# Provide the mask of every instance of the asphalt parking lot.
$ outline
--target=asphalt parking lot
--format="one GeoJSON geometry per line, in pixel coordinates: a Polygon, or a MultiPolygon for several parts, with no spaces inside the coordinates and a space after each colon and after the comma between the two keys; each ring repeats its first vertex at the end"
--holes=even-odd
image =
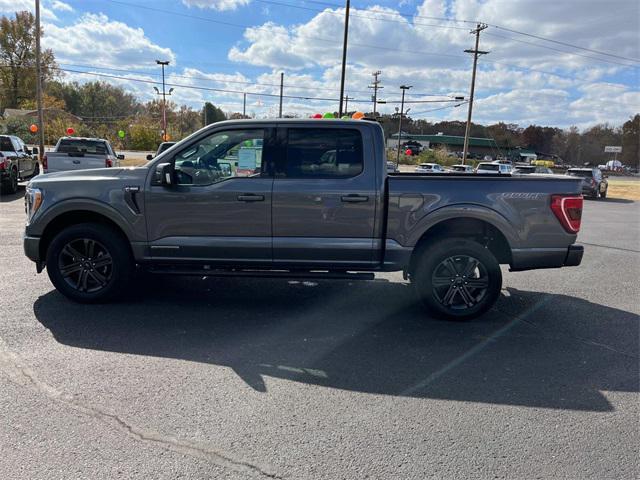
{"type": "Polygon", "coordinates": [[[158,278],[139,285],[138,297],[116,304],[94,306],[71,304],[53,289],[45,272],[40,275],[22,253],[23,203],[21,195],[1,198],[0,210],[0,479],[56,478],[285,478],[289,479],[558,478],[632,479],[640,477],[639,389],[640,203],[620,200],[586,201],[580,240],[587,250],[581,267],[505,274],[503,294],[496,307],[481,319],[465,324],[433,320],[414,304],[410,290],[399,274],[383,275],[369,283],[193,278],[158,278]]]}

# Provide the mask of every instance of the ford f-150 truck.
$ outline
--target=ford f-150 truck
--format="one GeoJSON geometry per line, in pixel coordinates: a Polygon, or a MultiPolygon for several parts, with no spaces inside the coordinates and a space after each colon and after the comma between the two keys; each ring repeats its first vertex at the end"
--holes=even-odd
{"type": "Polygon", "coordinates": [[[383,130],[378,123],[366,120],[280,120],[232,120],[209,125],[168,149],[142,167],[100,169],[40,175],[29,184],[26,196],[27,223],[23,246],[27,256],[35,262],[39,273],[46,266],[50,279],[60,292],[78,302],[101,302],[126,292],[137,269],[158,273],[215,276],[255,276],[372,279],[375,272],[401,271],[414,285],[419,298],[435,315],[459,319],[473,318],[489,309],[500,295],[502,279],[500,264],[508,264],[514,271],[579,265],[584,248],[574,244],[580,225],[582,206],[580,179],[498,175],[387,173],[383,130]]]}

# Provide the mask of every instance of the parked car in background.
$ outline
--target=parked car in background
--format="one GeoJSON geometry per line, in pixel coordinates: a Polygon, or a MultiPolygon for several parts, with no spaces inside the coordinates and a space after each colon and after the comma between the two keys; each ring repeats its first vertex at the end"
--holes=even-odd
{"type": "Polygon", "coordinates": [[[40,167],[37,157],[38,152],[37,148],[29,149],[26,145],[19,137],[11,135],[0,135],[0,187],[2,191],[11,194],[16,192],[18,188],[18,182],[35,176],[40,173],[40,167]]]}
{"type": "Polygon", "coordinates": [[[411,156],[415,156],[419,155],[422,150],[422,146],[419,142],[413,141],[409,141],[404,143],[403,148],[406,153],[407,150],[411,152],[410,154],[411,156]]]}
{"type": "Polygon", "coordinates": [[[178,142],[169,141],[167,142],[162,142],[159,146],[155,154],[155,155],[148,154],[146,157],[147,160],[151,160],[156,157],[161,153],[168,149],[177,143],[178,142]]]}
{"type": "Polygon", "coordinates": [[[124,159],[124,155],[117,155],[108,140],[97,138],[73,137],[62,137],[58,141],[53,151],[46,153],[43,158],[43,169],[45,173],[49,173],[62,171],[92,169],[119,166],[119,160],[124,159]]]}
{"type": "Polygon", "coordinates": [[[527,166],[518,166],[513,170],[512,174],[552,174],[554,173],[551,169],[547,167],[529,165],[527,166]]]}
{"type": "Polygon", "coordinates": [[[510,164],[506,164],[490,162],[480,162],[476,168],[475,172],[478,174],[510,174],[512,171],[512,167],[510,164]]]}
{"type": "Polygon", "coordinates": [[[387,161],[386,163],[386,167],[387,173],[396,173],[399,171],[397,167],[395,162],[387,161]]]}
{"type": "Polygon", "coordinates": [[[570,176],[583,178],[581,186],[583,195],[593,198],[606,198],[608,187],[608,181],[606,176],[602,174],[601,170],[597,168],[571,168],[567,170],[566,174],[570,176]]]}
{"type": "Polygon", "coordinates": [[[450,169],[452,172],[463,173],[473,173],[474,171],[474,167],[470,165],[458,164],[451,166],[450,169]]]}
{"type": "Polygon", "coordinates": [[[445,173],[445,172],[444,168],[440,165],[436,163],[423,163],[418,165],[415,169],[416,174],[417,173],[445,173]]]}
{"type": "Polygon", "coordinates": [[[580,265],[584,249],[575,243],[580,226],[582,205],[579,180],[568,176],[495,178],[478,176],[404,173],[386,175],[383,128],[376,122],[349,120],[272,119],[217,122],[205,127],[141,168],[115,168],[37,176],[28,186],[26,198],[27,225],[23,239],[25,254],[35,262],[39,273],[46,266],[51,281],[61,293],[78,302],[102,302],[128,291],[137,265],[154,273],[205,276],[374,279],[374,272],[401,271],[411,282],[417,295],[433,314],[461,320],[473,318],[490,309],[500,295],[502,280],[500,264],[509,264],[512,271],[580,265]],[[255,173],[240,177],[219,167],[235,151],[242,169],[251,164],[255,173]]]}

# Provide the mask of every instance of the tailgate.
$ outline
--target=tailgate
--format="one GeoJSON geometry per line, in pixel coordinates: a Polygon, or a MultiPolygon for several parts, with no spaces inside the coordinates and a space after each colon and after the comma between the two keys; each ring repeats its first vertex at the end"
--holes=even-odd
{"type": "Polygon", "coordinates": [[[104,155],[86,154],[82,155],[74,154],[52,152],[47,154],[47,173],[62,171],[81,170],[85,169],[104,168],[106,158],[104,155]]]}

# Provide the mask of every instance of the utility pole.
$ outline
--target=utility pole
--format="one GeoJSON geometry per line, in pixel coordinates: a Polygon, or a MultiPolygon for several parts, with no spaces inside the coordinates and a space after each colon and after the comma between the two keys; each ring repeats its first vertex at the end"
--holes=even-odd
{"type": "Polygon", "coordinates": [[[345,97],[345,103],[344,114],[348,114],[348,103],[349,99],[352,99],[353,101],[353,97],[349,97],[347,94],[345,97]]]}
{"type": "Polygon", "coordinates": [[[339,112],[338,117],[342,117],[343,111],[342,109],[343,103],[345,80],[346,61],[347,55],[348,29],[349,22],[350,0],[346,0],[345,18],[344,33],[343,46],[342,61],[341,78],[340,91],[339,112]]]}
{"type": "MultiPolygon", "coordinates": [[[[165,80],[165,68],[169,63],[169,61],[156,60],[156,64],[161,65],[162,73],[162,140],[167,142],[167,132],[166,109],[166,103],[165,80]]],[[[171,95],[172,88],[168,95],[171,95]]]]}
{"type": "Polygon", "coordinates": [[[246,117],[246,100],[247,94],[245,93],[243,93],[243,117],[246,117]]]}
{"type": "Polygon", "coordinates": [[[372,73],[374,80],[371,85],[368,86],[368,88],[372,88],[374,91],[372,98],[373,108],[373,116],[376,117],[377,111],[377,91],[385,87],[379,86],[380,82],[378,76],[382,73],[379,69],[378,71],[372,73]]]}
{"type": "Polygon", "coordinates": [[[472,78],[469,101],[468,114],[465,132],[463,151],[462,165],[466,163],[468,152],[468,146],[470,133],[472,113],[474,97],[477,63],[479,55],[489,54],[489,51],[479,51],[479,44],[480,32],[488,27],[486,24],[478,23],[476,28],[469,33],[475,34],[475,48],[472,50],[467,49],[464,53],[472,53],[474,57],[473,63],[472,78]]]}
{"type": "Polygon", "coordinates": [[[399,165],[399,160],[401,147],[402,125],[402,121],[404,113],[404,105],[405,95],[405,91],[413,87],[411,86],[401,85],[400,87],[402,91],[401,106],[399,114],[400,114],[399,121],[398,141],[397,152],[396,167],[400,166],[399,165]]]}
{"type": "Polygon", "coordinates": [[[42,77],[41,54],[41,50],[40,39],[41,35],[40,20],[40,0],[36,0],[35,5],[36,40],[36,73],[37,77],[36,79],[37,101],[38,123],[39,131],[39,151],[38,153],[41,162],[44,155],[44,125],[43,112],[42,89],[42,77]]]}
{"type": "Polygon", "coordinates": [[[281,72],[280,77],[280,85],[279,106],[279,114],[278,118],[282,118],[283,98],[283,86],[284,72],[281,72]]]}

